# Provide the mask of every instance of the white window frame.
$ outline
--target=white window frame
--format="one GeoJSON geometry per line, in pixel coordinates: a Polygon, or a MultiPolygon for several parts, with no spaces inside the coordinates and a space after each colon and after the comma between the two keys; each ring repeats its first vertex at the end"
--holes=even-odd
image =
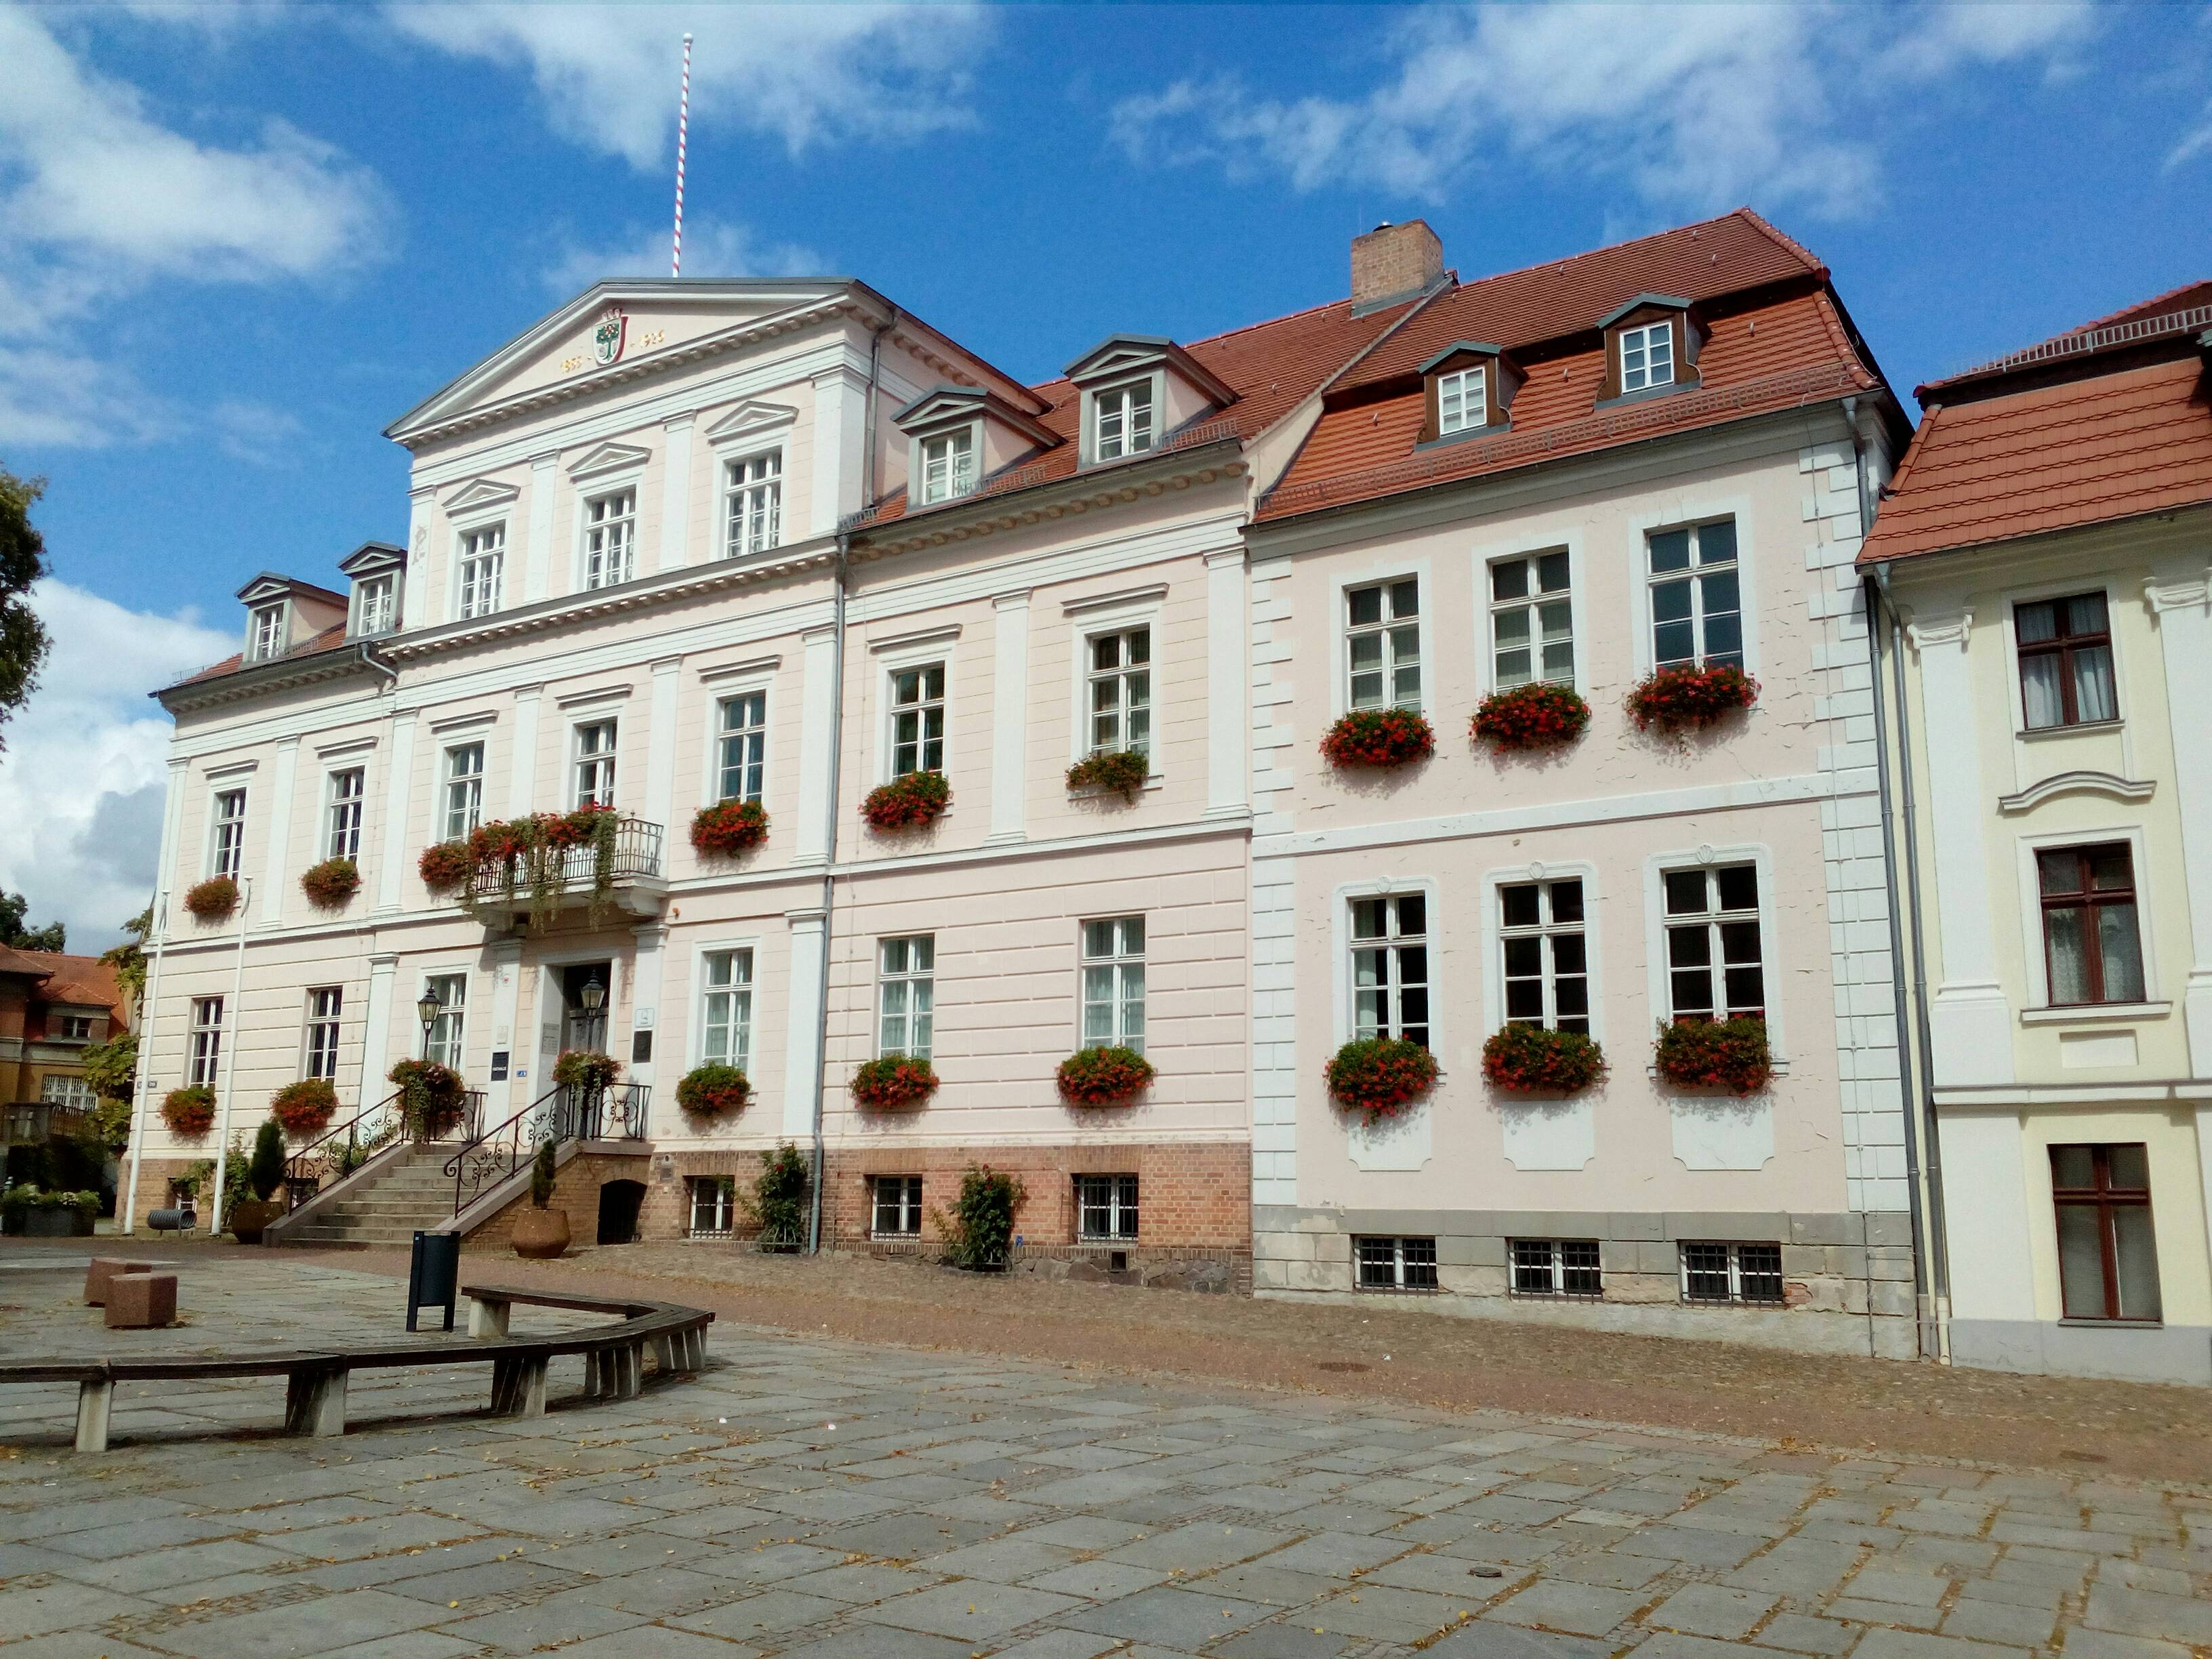
{"type": "Polygon", "coordinates": [[[380,637],[397,630],[401,584],[400,571],[393,569],[363,577],[356,583],[352,593],[353,633],[356,637],[380,637]],[[383,612],[380,621],[375,613],[380,609],[383,612]]]}
{"type": "Polygon", "coordinates": [[[1127,679],[1131,671],[1126,659],[1126,640],[1139,631],[1146,635],[1148,656],[1142,671],[1147,678],[1147,730],[1142,748],[1148,760],[1148,777],[1157,773],[1159,658],[1158,653],[1159,632],[1155,613],[1148,613],[1133,620],[1110,623],[1087,620],[1079,631],[1078,682],[1078,760],[1102,751],[1092,741],[1093,722],[1091,698],[1093,683],[1111,678],[1120,682],[1116,720],[1121,742],[1115,746],[1115,751],[1129,748],[1127,679]],[[1097,642],[1109,637],[1125,641],[1124,661],[1112,671],[1096,671],[1092,665],[1097,642]]]}
{"type": "Polygon", "coordinates": [[[1997,596],[2014,743],[2023,745],[2074,738],[2086,739],[2121,732],[2128,724],[2133,702],[2126,677],[2129,653],[2123,646],[2121,618],[2123,601],[2119,589],[2111,580],[2100,580],[2093,575],[2069,580],[2053,580],[2006,589],[1997,596]],[[2020,605],[2102,591],[2106,599],[2112,648],[2114,694],[2119,716],[2110,721],[2031,728],[2027,724],[2024,690],[2021,683],[2015,610],[2020,605]]]}
{"type": "Polygon", "coordinates": [[[1403,1236],[1360,1233],[1351,1237],[1352,1284],[1355,1292],[1434,1294],[1441,1291],[1441,1255],[1435,1237],[1417,1235],[1403,1236]],[[1367,1284],[1362,1277],[1362,1244],[1387,1243],[1391,1246],[1393,1282],[1389,1285],[1367,1284]],[[1406,1247],[1408,1243],[1428,1245],[1430,1260],[1424,1263],[1408,1263],[1406,1247]],[[1436,1282],[1410,1285],[1407,1281],[1408,1265],[1426,1269],[1436,1282]]]}
{"type": "Polygon", "coordinates": [[[928,506],[960,499],[975,493],[980,483],[982,449],[981,422],[972,422],[927,434],[915,440],[913,467],[918,487],[914,495],[917,505],[928,506]],[[932,479],[932,471],[938,463],[932,452],[942,447],[945,476],[941,489],[932,479]]]}
{"type": "Polygon", "coordinates": [[[1579,587],[1580,562],[1573,547],[1553,544],[1489,557],[1475,566],[1476,590],[1480,616],[1478,629],[1481,658],[1478,676],[1481,696],[1505,689],[1498,671],[1498,656],[1502,648],[1498,620],[1503,612],[1526,609],[1531,615],[1529,648],[1534,675],[1528,683],[1557,684],[1579,693],[1584,676],[1579,587]],[[1569,583],[1563,596],[1568,610],[1569,644],[1572,659],[1571,672],[1564,681],[1551,681],[1542,672],[1543,644],[1538,611],[1542,605],[1560,603],[1562,599],[1539,593],[1519,600],[1500,601],[1494,597],[1494,572],[1503,564],[1525,562],[1530,565],[1532,580],[1539,575],[1541,561],[1553,556],[1566,559],[1569,583]]]}
{"type": "Polygon", "coordinates": [[[733,1065],[751,1079],[756,1072],[751,1060],[759,985],[757,975],[758,953],[755,940],[702,944],[694,952],[695,1028],[692,1036],[692,1066],[713,1063],[733,1065]],[[736,1042],[720,1058],[711,1054],[709,1047],[710,1006],[713,999],[726,995],[739,1008],[734,1024],[736,1042]],[[711,982],[712,963],[725,957],[731,960],[733,977],[728,985],[717,986],[711,982]]]}
{"type": "Polygon", "coordinates": [[[1084,1172],[1073,1176],[1077,1243],[1126,1245],[1139,1241],[1143,1208],[1140,1177],[1133,1172],[1084,1172]],[[1106,1210],[1108,1231],[1091,1231],[1086,1227],[1085,1216],[1096,1206],[1106,1210]],[[1103,1194],[1104,1205],[1095,1206],[1085,1200],[1085,1187],[1087,1182],[1111,1183],[1103,1194]],[[1125,1209],[1130,1224],[1126,1231],[1121,1227],[1125,1209]]]}
{"type": "Polygon", "coordinates": [[[246,660],[249,665],[272,660],[285,654],[289,642],[290,600],[282,599],[253,605],[249,610],[246,660]]]}
{"type": "Polygon", "coordinates": [[[1122,460],[1158,450],[1164,441],[1163,419],[1165,410],[1162,376],[1157,372],[1122,378],[1085,391],[1083,395],[1084,453],[1091,463],[1122,460]],[[1099,440],[1105,400],[1132,395],[1141,386],[1150,404],[1146,441],[1141,446],[1124,448],[1114,455],[1103,454],[1099,440]]]}
{"type": "Polygon", "coordinates": [[[579,592],[597,591],[626,583],[640,574],[641,489],[637,477],[607,481],[588,492],[578,491],[576,500],[576,547],[574,587],[579,592]],[[599,580],[592,580],[593,536],[621,527],[625,535],[619,574],[608,575],[603,573],[599,580]],[[595,512],[626,499],[628,513],[594,519],[595,512]]]}
{"type": "Polygon", "coordinates": [[[505,511],[475,518],[453,521],[453,568],[450,580],[448,612],[456,621],[473,621],[497,614],[507,607],[506,564],[514,547],[505,511]],[[464,609],[471,588],[465,572],[470,564],[496,555],[497,568],[489,583],[489,603],[483,603],[480,589],[476,605],[464,609]],[[475,538],[489,537],[496,532],[499,544],[491,554],[479,550],[472,558],[471,546],[475,538]]]}
{"type": "Polygon", "coordinates": [[[453,840],[467,835],[483,822],[483,797],[488,745],[483,735],[446,744],[443,751],[441,811],[441,840],[453,840]],[[473,773],[462,773],[456,769],[456,757],[474,750],[477,765],[473,773]],[[465,806],[456,808],[455,790],[465,790],[465,806]]]}
{"type": "MultiPolygon", "coordinates": [[[[1352,711],[1350,686],[1351,665],[1349,594],[1356,589],[1412,579],[1419,584],[1419,646],[1422,678],[1422,699],[1413,711],[1425,714],[1433,697],[1437,659],[1434,650],[1433,623],[1437,589],[1428,559],[1382,565],[1334,577],[1330,591],[1329,634],[1332,655],[1332,720],[1352,711]]],[[[1384,708],[1396,707],[1395,702],[1385,701],[1384,708]]]]}
{"type": "Polygon", "coordinates": [[[340,986],[316,986],[307,989],[303,1026],[301,1073],[301,1079],[321,1079],[336,1084],[344,1012],[343,987],[340,986]]]}
{"type": "Polygon", "coordinates": [[[1641,572],[1650,635],[1645,641],[1654,666],[1658,665],[1656,630],[1660,625],[1653,597],[1658,586],[1682,586],[1690,597],[1692,608],[1688,617],[1670,619],[1665,625],[1674,626],[1686,620],[1690,629],[1692,650],[1691,657],[1669,662],[1668,666],[1703,669],[1712,665],[1718,653],[1710,649],[1709,616],[1705,608],[1705,580],[1723,571],[1734,577],[1738,589],[1738,608],[1735,612],[1741,655],[1744,593],[1740,541],[1734,558],[1727,562],[1707,562],[1705,556],[1706,534],[1721,522],[1735,523],[1726,518],[1684,523],[1647,532],[1641,572]],[[1650,568],[1650,544],[1656,535],[1682,534],[1688,536],[1691,562],[1680,570],[1661,573],[1650,568]]]}
{"type": "Polygon", "coordinates": [[[1149,629],[1152,655],[1151,665],[1153,723],[1150,751],[1147,787],[1159,781],[1160,732],[1159,709],[1164,586],[1138,594],[1102,596],[1097,601],[1074,601],[1064,609],[1073,624],[1067,685],[1069,699],[1068,758],[1071,765],[1091,755],[1089,708],[1091,643],[1097,637],[1141,629],[1149,629]]]}
{"type": "Polygon", "coordinates": [[[1487,365],[1478,365],[1437,375],[1437,436],[1443,437],[1485,428],[1489,424],[1487,402],[1487,365]],[[1445,411],[1447,389],[1455,390],[1460,401],[1461,416],[1456,422],[1448,421],[1445,411]],[[1468,418],[1471,409],[1474,418],[1468,418]]]}
{"type": "Polygon", "coordinates": [[[952,723],[949,716],[952,702],[954,654],[948,641],[933,643],[929,648],[886,655],[878,661],[879,737],[877,782],[890,783],[896,776],[896,720],[901,706],[896,701],[896,684],[898,675],[939,665],[944,673],[944,686],[937,703],[944,714],[939,768],[916,767],[918,770],[937,769],[950,776],[952,751],[952,723]]]}
{"type": "Polygon", "coordinates": [[[206,868],[210,877],[228,876],[235,881],[243,878],[243,854],[251,805],[249,787],[244,781],[222,783],[211,791],[206,868]],[[227,798],[236,797],[240,809],[234,818],[224,817],[222,805],[227,798]],[[235,840],[226,848],[224,830],[233,825],[235,829],[235,840]]]}
{"type": "Polygon", "coordinates": [[[871,1044],[875,1058],[901,1055],[933,1060],[935,1050],[935,936],[933,932],[878,936],[874,947],[874,1017],[871,1044]],[[890,1048],[884,1042],[889,987],[895,983],[908,987],[902,1014],[908,1046],[890,1048]],[[911,1045],[917,1012],[912,987],[919,982],[928,985],[930,1032],[927,1045],[918,1049],[911,1045]],[[928,945],[931,963],[926,971],[913,969],[911,946],[925,940],[928,945]],[[888,967],[888,946],[894,944],[909,946],[904,966],[895,972],[888,967]]]}
{"type": "Polygon", "coordinates": [[[1615,331],[1616,364],[1621,396],[1650,391],[1680,384],[1680,343],[1676,338],[1674,316],[1670,314],[1652,322],[1620,328],[1615,331]],[[1654,335],[1664,336],[1668,347],[1668,372],[1665,380],[1650,379],[1650,340],[1654,335]],[[1628,348],[1632,337],[1643,343],[1645,380],[1640,386],[1629,385],[1628,348]]]}
{"type": "MultiPolygon", "coordinates": [[[[1782,890],[1777,885],[1771,849],[1764,843],[1745,843],[1717,848],[1710,846],[1654,854],[1644,861],[1644,884],[1648,1006],[1655,1021],[1662,1022],[1670,1018],[1672,1006],[1666,947],[1666,921],[1663,878],[1666,871],[1750,862],[1755,866],[1760,896],[1761,966],[1767,1004],[1765,1019],[1771,1059],[1778,1075],[1789,1070],[1784,998],[1789,980],[1788,955],[1782,950],[1776,897],[1782,890]]],[[[1820,944],[1821,959],[1826,960],[1826,940],[1820,944]]],[[[1646,1067],[1656,1076],[1656,1064],[1646,1067]]]]}
{"type": "Polygon", "coordinates": [[[1333,1048],[1353,1039],[1355,1033],[1356,984],[1352,953],[1352,903],[1357,900],[1419,895],[1426,901],[1430,964],[1430,1051],[1442,1061],[1450,1028],[1449,1010],[1438,1000],[1439,949],[1446,935],[1442,883],[1433,875],[1413,874],[1340,884],[1330,896],[1331,918],[1333,1048]]]}
{"type": "Polygon", "coordinates": [[[187,1038],[187,1084],[196,1086],[214,1087],[221,1079],[222,1051],[226,1038],[225,998],[217,995],[192,998],[190,1006],[191,1020],[187,1038]]]}
{"type": "Polygon", "coordinates": [[[1569,600],[1576,657],[1573,679],[1568,683],[1579,695],[1589,696],[1589,651],[1585,648],[1590,623],[1589,579],[1583,537],[1578,526],[1559,526],[1553,533],[1539,532],[1509,541],[1483,543],[1472,550],[1468,569],[1477,603],[1472,637],[1475,662],[1477,701],[1500,689],[1495,679],[1496,642],[1491,599],[1491,568],[1495,563],[1564,550],[1569,557],[1569,600]]]}
{"type": "Polygon", "coordinates": [[[460,994],[456,1000],[441,999],[441,1009],[426,1041],[422,1038],[419,1024],[416,1028],[425,1057],[438,1059],[457,1072],[463,1071],[467,1035],[471,975],[464,969],[441,969],[424,971],[421,979],[417,1000],[435,988],[459,985],[460,994]]]}
{"type": "Polygon", "coordinates": [[[2157,876],[2150,863],[2147,825],[2137,822],[2021,836],[2015,839],[2016,885],[2027,998],[2022,1014],[2037,1017],[2037,1023],[2091,1022],[2168,1010],[2155,950],[2155,917],[2158,913],[2157,876]],[[2138,934],[2143,978],[2142,1002],[2051,1006],[2037,854],[2045,850],[2124,842],[2129,848],[2135,884],[2138,934]]]}
{"type": "MultiPolygon", "coordinates": [[[[1740,612],[1742,632],[1743,672],[1755,677],[1761,673],[1759,564],[1759,553],[1753,503],[1748,496],[1687,497],[1658,504],[1628,519],[1626,551],[1634,660],[1638,678],[1652,672],[1655,662],[1648,543],[1649,534],[1732,518],[1735,524],[1740,612]]],[[[1575,574],[1578,584],[1582,574],[1578,566],[1575,574]]],[[[1583,613],[1577,611],[1578,628],[1583,613]]]]}
{"type": "Polygon", "coordinates": [[[588,774],[594,781],[592,799],[611,807],[622,778],[619,760],[622,719],[617,712],[599,712],[575,719],[571,725],[568,745],[569,761],[566,810],[580,810],[586,802],[585,782],[588,774]],[[612,727],[612,739],[608,748],[587,752],[584,748],[585,732],[602,727],[612,727]]]}
{"type": "Polygon", "coordinates": [[[88,1081],[81,1075],[48,1073],[41,1079],[39,1103],[77,1111],[88,1111],[97,1104],[99,1095],[88,1081]]]}
{"type": "Polygon", "coordinates": [[[924,1176],[910,1174],[888,1173],[869,1175],[868,1206],[870,1239],[919,1239],[926,1208],[924,1198],[927,1189],[924,1176]],[[910,1217],[914,1224],[887,1231],[877,1224],[882,1209],[878,1199],[878,1182],[898,1182],[900,1188],[896,1206],[902,1224],[910,1217]]]}
{"type": "Polygon", "coordinates": [[[1503,961],[1504,933],[1498,889],[1506,886],[1576,879],[1583,884],[1584,917],[1582,930],[1584,936],[1589,1005],[1589,1036],[1601,1044],[1605,1040],[1605,1000],[1602,991],[1600,886],[1596,865],[1584,860],[1541,861],[1488,870],[1481,875],[1483,989],[1486,1033],[1499,1030],[1506,1022],[1503,961]]]}
{"type": "Polygon", "coordinates": [[[781,545],[786,486],[788,481],[786,446],[781,441],[773,445],[718,453],[716,542],[723,558],[742,557],[767,551],[781,545]],[[732,534],[732,498],[760,489],[772,480],[774,488],[766,540],[750,545],[754,514],[747,511],[744,542],[732,534]],[[759,478],[744,478],[740,476],[757,465],[772,469],[759,478]]]}
{"type": "Polygon", "coordinates": [[[736,1199],[736,1178],[731,1175],[693,1174],[685,1178],[685,1237],[721,1238],[733,1235],[740,1212],[736,1199]],[[711,1184],[714,1197],[713,1213],[721,1224],[703,1228],[698,1225],[698,1197],[702,1184],[711,1184]]]}
{"type": "Polygon", "coordinates": [[[367,766],[358,762],[351,765],[329,769],[325,773],[322,854],[325,859],[345,858],[359,863],[364,831],[367,799],[367,766]],[[342,793],[343,781],[349,777],[357,781],[357,792],[349,797],[342,793]]]}
{"type": "Polygon", "coordinates": [[[763,678],[714,684],[711,689],[712,722],[708,742],[708,774],[702,804],[714,805],[728,800],[766,800],[769,793],[772,689],[769,679],[763,678]],[[750,793],[726,794],[723,789],[723,744],[732,734],[726,724],[729,704],[757,697],[760,699],[762,716],[758,728],[741,728],[746,735],[757,732],[759,748],[757,789],[750,793]]]}
{"type": "Polygon", "coordinates": [[[1144,1054],[1150,1021],[1147,956],[1151,931],[1149,916],[1142,912],[1090,918],[1078,922],[1077,1048],[1122,1046],[1144,1054]],[[1090,982],[1092,969],[1104,969],[1112,986],[1105,1006],[1111,1030],[1103,1037],[1091,1036],[1090,982]],[[1096,927],[1110,930],[1110,949],[1103,955],[1091,953],[1091,930],[1096,927]],[[1129,1024],[1130,981],[1133,975],[1138,1019],[1133,1034],[1129,1024]],[[1138,947],[1133,951],[1127,948],[1127,929],[1133,922],[1138,930],[1138,947]]]}

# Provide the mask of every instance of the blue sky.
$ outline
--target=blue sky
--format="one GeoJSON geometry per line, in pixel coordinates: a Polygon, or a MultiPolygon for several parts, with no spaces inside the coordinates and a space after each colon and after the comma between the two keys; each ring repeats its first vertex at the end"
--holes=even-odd
{"type": "Polygon", "coordinates": [[[40,514],[59,580],[45,599],[64,650],[0,759],[0,813],[33,830],[0,841],[0,879],[93,939],[139,889],[164,732],[142,692],[230,648],[235,587],[264,567],[325,580],[352,545],[404,531],[405,459],[380,427],[596,276],[665,270],[678,37],[696,33],[685,273],[858,275],[1016,374],[1041,379],[1111,329],[1193,337],[1341,295],[1349,237],[1380,220],[1425,216],[1465,276],[1516,267],[1748,202],[1816,251],[1899,389],[2212,270],[2212,7],[2079,5],[1418,8],[10,5],[0,7],[0,464],[51,480],[40,514]]]}

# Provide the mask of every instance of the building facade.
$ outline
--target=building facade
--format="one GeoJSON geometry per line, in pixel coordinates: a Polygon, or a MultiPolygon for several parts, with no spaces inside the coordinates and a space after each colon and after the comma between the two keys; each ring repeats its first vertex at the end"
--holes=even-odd
{"type": "Polygon", "coordinates": [[[130,1009],[111,967],[93,957],[0,947],[0,1103],[5,1103],[5,1121],[0,1121],[0,1146],[40,1146],[54,1135],[76,1132],[86,1125],[98,1100],[84,1073],[84,1051],[118,1036],[129,1029],[130,1009]]]}
{"type": "Polygon", "coordinates": [[[1948,1285],[1949,1352],[1960,1363],[2004,1369],[2212,1382],[2212,421],[2205,403],[2212,283],[2197,283],[1918,392],[1926,413],[1861,560],[1893,620],[1894,693],[1885,729],[1911,830],[1905,874],[1918,902],[1915,969],[1929,1119],[1942,1173],[1939,1289],[1948,1285]]]}

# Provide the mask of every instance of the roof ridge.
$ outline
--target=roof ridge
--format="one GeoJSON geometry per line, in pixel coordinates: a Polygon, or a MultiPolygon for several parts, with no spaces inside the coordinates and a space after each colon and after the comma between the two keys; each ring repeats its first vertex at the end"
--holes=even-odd
{"type": "Polygon", "coordinates": [[[1747,209],[1739,209],[1705,219],[1670,227],[1615,242],[1607,242],[1548,260],[1490,274],[1459,284],[1459,291],[1469,292],[1486,284],[1512,277],[1529,275],[1602,254],[1632,247],[1638,245],[1698,230],[1732,218],[1747,216],[1794,251],[1809,258],[1805,250],[1774,232],[1747,209]]]}
{"type": "Polygon", "coordinates": [[[1808,247],[1767,221],[1754,210],[1746,204],[1721,217],[1740,217],[1787,251],[1802,258],[1809,266],[1825,276],[1829,274],[1828,266],[1808,247]]]}
{"type": "Polygon", "coordinates": [[[2118,319],[2176,298],[2193,289],[2204,285],[2208,279],[2199,276],[2185,282],[2160,294],[2127,304],[2050,337],[2053,339],[2063,338],[2107,325],[2118,319]]]}

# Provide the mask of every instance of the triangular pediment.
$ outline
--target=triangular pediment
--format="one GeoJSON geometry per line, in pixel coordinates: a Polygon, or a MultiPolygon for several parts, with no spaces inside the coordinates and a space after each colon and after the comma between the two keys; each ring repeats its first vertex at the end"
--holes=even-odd
{"type": "Polygon", "coordinates": [[[760,400],[748,400],[737,405],[705,430],[704,437],[710,445],[719,446],[775,434],[793,427],[799,414],[795,407],[760,400]]]}
{"type": "Polygon", "coordinates": [[[447,515],[495,507],[512,502],[520,496],[519,486],[489,479],[476,479],[465,483],[441,503],[447,515]]]}
{"type": "Polygon", "coordinates": [[[973,417],[985,407],[988,395],[980,388],[943,384],[923,393],[893,415],[893,422],[902,430],[916,431],[945,421],[973,417]]]}
{"type": "Polygon", "coordinates": [[[371,541],[365,544],[339,562],[338,569],[348,576],[358,580],[403,568],[406,562],[406,550],[394,544],[371,541]]]}
{"type": "Polygon", "coordinates": [[[579,481],[641,468],[650,459],[650,451],[633,446],[607,441],[595,447],[568,469],[570,479],[579,481]]]}
{"type": "Polygon", "coordinates": [[[1164,367],[1211,401],[1224,404],[1235,401],[1235,392],[1170,338],[1133,334],[1119,334],[1109,337],[1066,366],[1064,373],[1069,380],[1086,387],[1126,374],[1135,374],[1164,367]]]}
{"type": "Polygon", "coordinates": [[[289,598],[293,585],[290,579],[264,572],[237,591],[236,598],[250,605],[273,599],[289,598]]]}

